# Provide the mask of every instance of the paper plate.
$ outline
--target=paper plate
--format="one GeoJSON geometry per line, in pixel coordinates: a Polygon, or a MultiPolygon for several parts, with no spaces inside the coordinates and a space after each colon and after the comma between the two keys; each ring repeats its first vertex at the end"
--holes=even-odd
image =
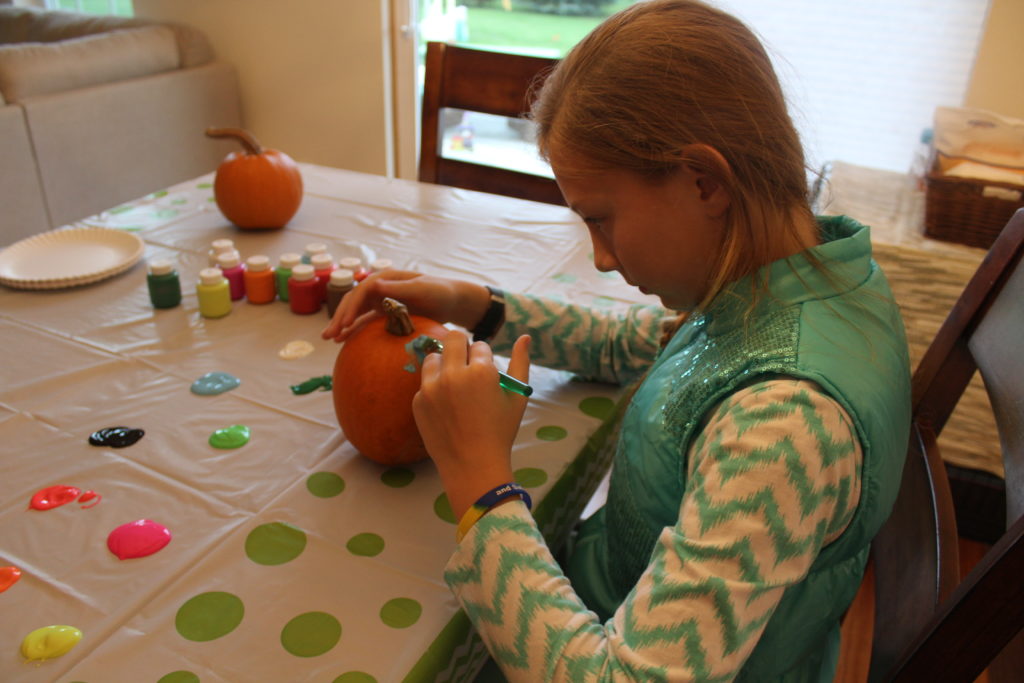
{"type": "Polygon", "coordinates": [[[128,269],[140,259],[144,250],[144,242],[134,234],[113,229],[92,227],[54,230],[24,239],[0,252],[0,283],[11,287],[25,289],[54,289],[72,287],[96,282],[111,277],[128,269]]]}

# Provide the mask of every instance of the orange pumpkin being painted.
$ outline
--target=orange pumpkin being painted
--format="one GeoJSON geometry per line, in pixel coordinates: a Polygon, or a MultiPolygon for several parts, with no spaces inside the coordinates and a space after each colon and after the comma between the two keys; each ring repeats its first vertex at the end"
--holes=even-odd
{"type": "Polygon", "coordinates": [[[254,137],[245,130],[234,128],[208,128],[205,134],[212,138],[234,138],[242,143],[244,151],[230,153],[218,167],[214,184],[214,196],[219,209],[228,220],[243,229],[264,229],[281,228],[294,216],[302,200],[303,184],[298,166],[287,154],[273,149],[264,149],[254,137]]]}
{"type": "Polygon", "coordinates": [[[427,458],[427,453],[412,415],[412,401],[420,385],[420,364],[408,345],[422,334],[441,339],[447,331],[440,323],[424,317],[409,314],[405,306],[392,299],[384,299],[385,316],[370,321],[345,341],[337,356],[332,379],[334,407],[338,421],[346,437],[361,454],[379,463],[387,465],[407,464],[427,458]]]}

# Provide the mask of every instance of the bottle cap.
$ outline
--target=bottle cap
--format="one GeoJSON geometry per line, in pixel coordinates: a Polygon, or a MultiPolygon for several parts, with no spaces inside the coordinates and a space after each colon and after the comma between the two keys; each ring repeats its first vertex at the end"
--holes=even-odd
{"type": "Polygon", "coordinates": [[[354,275],[352,271],[344,268],[335,269],[331,274],[329,284],[332,285],[342,287],[352,285],[354,281],[354,275]]]}
{"type": "Polygon", "coordinates": [[[338,263],[339,267],[353,271],[358,270],[362,264],[362,260],[357,257],[345,257],[340,259],[338,263]]]}
{"type": "Polygon", "coordinates": [[[372,271],[376,272],[388,269],[392,267],[392,261],[389,259],[378,259],[371,262],[370,267],[372,271]]]}
{"type": "Polygon", "coordinates": [[[171,260],[167,259],[154,259],[149,262],[149,272],[153,275],[164,275],[173,272],[173,264],[171,260]]]}
{"type": "Polygon", "coordinates": [[[281,268],[291,269],[300,264],[301,262],[301,255],[297,253],[288,252],[280,255],[279,260],[279,264],[281,268]]]}
{"type": "Polygon", "coordinates": [[[323,253],[327,251],[327,245],[323,243],[311,243],[306,245],[305,250],[306,255],[312,258],[313,254],[323,253]]]}
{"type": "Polygon", "coordinates": [[[217,258],[217,265],[222,269],[232,268],[238,266],[240,262],[238,252],[228,252],[220,254],[217,258]]]}
{"type": "Polygon", "coordinates": [[[217,253],[221,253],[235,250],[233,240],[224,238],[214,240],[211,244],[213,251],[217,253]]]}
{"type": "Polygon", "coordinates": [[[268,270],[270,261],[268,257],[264,255],[255,255],[250,257],[246,261],[246,266],[249,271],[258,272],[268,270]]]}
{"type": "Polygon", "coordinates": [[[224,276],[220,269],[216,268],[203,268],[199,273],[201,285],[216,285],[225,280],[224,276]]]}
{"type": "Polygon", "coordinates": [[[321,270],[329,268],[333,265],[333,258],[329,253],[321,252],[313,255],[310,260],[315,270],[321,270]]]}
{"type": "Polygon", "coordinates": [[[312,280],[315,276],[313,265],[305,264],[296,265],[292,270],[292,278],[298,281],[312,280]]]}

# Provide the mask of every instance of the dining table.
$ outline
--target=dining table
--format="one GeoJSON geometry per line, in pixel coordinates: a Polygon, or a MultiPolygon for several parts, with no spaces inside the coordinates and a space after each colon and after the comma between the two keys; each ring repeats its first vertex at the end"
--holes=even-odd
{"type": "MultiPolygon", "coordinates": [[[[300,316],[279,298],[263,305],[235,299],[228,315],[209,319],[198,312],[197,282],[215,239],[231,238],[242,259],[263,254],[275,265],[281,256],[320,242],[334,258],[387,259],[397,268],[551,297],[614,312],[655,300],[628,286],[619,274],[597,272],[585,227],[566,207],[302,163],[304,189],[300,209],[283,229],[258,230],[233,227],[216,206],[213,173],[166,188],[51,232],[33,236],[0,252],[0,344],[5,349],[0,378],[0,681],[82,683],[225,683],[272,682],[347,683],[473,680],[487,652],[442,577],[455,545],[456,521],[432,461],[387,466],[362,456],[347,440],[335,416],[333,393],[347,390],[343,383],[299,393],[293,387],[332,375],[340,344],[320,337],[329,319],[323,310],[300,316]],[[155,309],[147,287],[147,263],[169,259],[181,283],[181,304],[155,309]],[[217,372],[237,386],[196,393],[217,372]]],[[[533,497],[536,522],[553,547],[561,546],[609,467],[614,413],[621,389],[535,364],[528,380],[534,389],[511,453],[515,478],[533,497]]]]}

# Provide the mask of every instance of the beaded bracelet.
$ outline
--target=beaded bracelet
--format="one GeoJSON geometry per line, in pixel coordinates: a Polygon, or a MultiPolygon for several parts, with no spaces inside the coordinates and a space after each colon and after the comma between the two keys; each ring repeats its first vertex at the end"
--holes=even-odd
{"type": "Polygon", "coordinates": [[[505,483],[494,488],[483,495],[471,506],[467,510],[462,517],[457,527],[456,536],[456,542],[460,542],[478,520],[499,502],[513,496],[520,496],[529,510],[532,506],[532,499],[525,489],[514,483],[505,483]]]}

